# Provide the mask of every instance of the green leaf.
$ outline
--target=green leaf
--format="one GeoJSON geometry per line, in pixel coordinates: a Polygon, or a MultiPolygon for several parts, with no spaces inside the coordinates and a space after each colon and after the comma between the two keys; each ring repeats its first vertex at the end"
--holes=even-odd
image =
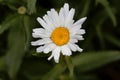
{"type": "Polygon", "coordinates": [[[27,0],[28,13],[31,14],[36,12],[36,4],[37,0],[27,0]]]}
{"type": "MultiPolygon", "coordinates": [[[[104,52],[93,52],[89,53],[91,52],[87,53],[84,53],[76,56],[72,58],[73,65],[75,65],[75,67],[79,68],[80,72],[81,74],[81,72],[85,72],[89,70],[95,69],[99,67],[103,66],[109,63],[120,59],[120,52],[116,51],[108,51],[104,52]]],[[[62,64],[57,64],[54,68],[45,75],[43,76],[42,80],[54,80],[60,76],[60,74],[61,74],[65,71],[67,67],[65,63],[64,65],[62,64]]]]}
{"type": "MultiPolygon", "coordinates": [[[[105,44],[102,30],[103,24],[104,24],[108,17],[105,11],[106,10],[103,10],[99,11],[96,15],[96,17],[95,15],[92,22],[94,25],[96,30],[97,36],[99,40],[100,46],[100,47],[103,51],[105,48],[105,44]],[[103,16],[104,16],[104,17],[103,18],[103,16]],[[95,23],[95,21],[96,21],[96,22],[95,23]]],[[[91,33],[91,32],[90,31],[90,33],[91,33]]]]}
{"type": "Polygon", "coordinates": [[[80,17],[82,17],[86,16],[89,10],[90,6],[89,6],[91,2],[91,0],[87,0],[85,3],[81,14],[80,17]]]}
{"type": "Polygon", "coordinates": [[[23,30],[22,31],[20,20],[18,22],[20,23],[16,24],[19,26],[15,26],[11,28],[8,36],[8,45],[9,49],[6,55],[6,64],[8,68],[8,70],[7,68],[9,76],[12,80],[13,79],[15,78],[20,67],[20,65],[22,61],[24,54],[24,50],[25,40],[25,36],[23,30]]]}
{"type": "Polygon", "coordinates": [[[10,27],[15,25],[16,22],[18,18],[19,18],[17,14],[13,14],[15,15],[11,15],[7,17],[6,17],[5,21],[2,22],[2,24],[0,24],[0,35],[2,33],[10,27]]]}
{"type": "Polygon", "coordinates": [[[113,35],[111,34],[105,34],[105,37],[107,41],[119,47],[120,47],[120,40],[113,35]]]}
{"type": "Polygon", "coordinates": [[[102,30],[102,26],[106,19],[106,17],[102,18],[99,19],[97,24],[95,24],[96,28],[97,37],[99,38],[100,46],[103,51],[105,48],[105,44],[103,35],[102,30]]]}
{"type": "Polygon", "coordinates": [[[116,18],[110,6],[108,1],[106,0],[96,0],[98,4],[99,3],[102,4],[105,8],[106,11],[110,17],[112,21],[114,26],[116,26],[117,25],[116,18]]]}
{"type": "Polygon", "coordinates": [[[0,57],[0,71],[1,71],[6,69],[5,64],[5,57],[0,57]]]}
{"type": "Polygon", "coordinates": [[[114,61],[120,60],[120,52],[116,51],[107,51],[103,52],[94,52],[84,53],[74,57],[72,60],[73,60],[73,64],[79,68],[80,72],[85,72],[90,70],[95,69],[99,67],[103,66],[114,61]]]}
{"type": "Polygon", "coordinates": [[[99,39],[101,49],[104,50],[105,49],[105,45],[104,42],[105,44],[102,31],[101,26],[101,25],[97,26],[96,27],[96,32],[99,39]]]}
{"type": "Polygon", "coordinates": [[[25,30],[26,38],[25,50],[28,50],[30,44],[31,36],[32,31],[31,33],[32,28],[31,30],[30,20],[29,16],[24,16],[23,18],[24,26],[25,30]]]}

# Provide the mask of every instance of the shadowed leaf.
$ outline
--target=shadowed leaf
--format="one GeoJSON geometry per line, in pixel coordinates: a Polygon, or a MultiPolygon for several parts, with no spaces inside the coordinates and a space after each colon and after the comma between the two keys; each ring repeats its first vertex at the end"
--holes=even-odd
{"type": "Polygon", "coordinates": [[[112,21],[114,26],[118,25],[117,24],[115,15],[112,10],[110,6],[109,7],[109,2],[106,0],[96,0],[97,2],[101,4],[105,7],[106,11],[110,17],[112,21]]]}
{"type": "Polygon", "coordinates": [[[120,52],[116,51],[106,51],[104,52],[94,52],[84,53],[77,56],[73,58],[73,64],[78,67],[81,72],[84,72],[90,70],[95,69],[102,66],[112,62],[115,61],[120,60],[120,52]]]}
{"type": "Polygon", "coordinates": [[[11,15],[6,18],[5,21],[2,22],[2,24],[0,24],[0,35],[2,33],[10,27],[15,25],[17,20],[19,17],[17,14],[13,14],[15,15],[11,15]]]}
{"type": "Polygon", "coordinates": [[[24,51],[25,39],[24,33],[20,27],[22,27],[20,25],[18,26],[14,26],[14,27],[10,29],[10,32],[8,36],[8,45],[9,49],[6,55],[6,63],[8,68],[7,71],[8,69],[8,73],[10,77],[10,78],[14,79],[16,76],[19,69],[21,63],[24,55],[24,51]]]}
{"type": "Polygon", "coordinates": [[[28,50],[30,44],[31,34],[31,32],[32,34],[31,29],[32,31],[30,23],[30,18],[28,16],[24,16],[23,18],[25,31],[26,37],[26,38],[25,50],[28,50]]]}
{"type": "Polygon", "coordinates": [[[120,49],[120,40],[115,37],[116,36],[112,35],[108,34],[110,35],[106,34],[105,35],[106,40],[115,45],[119,47],[120,49]]]}

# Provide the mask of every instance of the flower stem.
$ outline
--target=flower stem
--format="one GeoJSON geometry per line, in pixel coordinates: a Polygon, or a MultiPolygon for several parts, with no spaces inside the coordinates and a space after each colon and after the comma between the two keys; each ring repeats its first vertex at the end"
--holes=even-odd
{"type": "Polygon", "coordinates": [[[72,79],[74,76],[74,67],[72,63],[71,57],[67,56],[65,56],[65,60],[70,73],[69,75],[72,79]]]}

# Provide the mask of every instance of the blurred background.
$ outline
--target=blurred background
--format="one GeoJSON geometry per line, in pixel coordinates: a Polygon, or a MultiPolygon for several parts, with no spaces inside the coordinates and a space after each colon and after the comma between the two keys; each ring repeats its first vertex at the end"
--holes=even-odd
{"type": "Polygon", "coordinates": [[[119,24],[120,18],[120,0],[0,0],[0,80],[116,80],[120,80],[120,22],[119,24]],[[86,34],[84,36],[85,40],[83,41],[79,41],[78,45],[85,50],[81,53],[77,52],[74,52],[72,56],[72,60],[74,67],[74,78],[72,79],[69,76],[69,71],[63,60],[58,64],[57,64],[53,61],[55,60],[47,61],[47,59],[50,54],[47,55],[42,53],[36,53],[36,47],[30,46],[30,42],[34,40],[31,35],[32,33],[32,29],[34,28],[41,27],[39,23],[35,20],[38,16],[41,17],[45,15],[47,11],[51,9],[51,8],[55,8],[58,11],[64,4],[65,3],[69,3],[70,7],[76,9],[75,18],[74,16],[75,21],[83,17],[87,16],[87,19],[82,28],[86,30],[86,34]]]}

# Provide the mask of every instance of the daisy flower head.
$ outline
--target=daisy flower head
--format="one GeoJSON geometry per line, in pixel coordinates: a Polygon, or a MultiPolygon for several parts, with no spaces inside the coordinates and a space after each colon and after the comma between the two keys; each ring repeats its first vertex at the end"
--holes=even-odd
{"type": "Polygon", "coordinates": [[[35,46],[39,46],[36,50],[38,53],[43,52],[47,54],[47,53],[52,52],[50,57],[47,59],[50,60],[51,58],[55,58],[54,59],[57,64],[59,61],[60,54],[67,56],[73,55],[72,54],[72,50],[73,52],[77,51],[81,52],[84,50],[82,49],[76,44],[78,41],[79,40],[84,40],[83,36],[81,35],[85,34],[85,30],[83,29],[81,29],[83,23],[86,19],[86,17],[82,18],[79,20],[75,22],[74,22],[73,18],[75,13],[75,9],[73,8],[72,7],[69,11],[69,4],[65,3],[63,7],[60,9],[59,13],[54,9],[49,10],[51,11],[47,11],[47,14],[43,16],[43,18],[38,17],[37,20],[43,28],[37,28],[33,29],[32,37],[33,36],[35,38],[39,38],[39,40],[31,42],[31,45],[35,46]]]}

